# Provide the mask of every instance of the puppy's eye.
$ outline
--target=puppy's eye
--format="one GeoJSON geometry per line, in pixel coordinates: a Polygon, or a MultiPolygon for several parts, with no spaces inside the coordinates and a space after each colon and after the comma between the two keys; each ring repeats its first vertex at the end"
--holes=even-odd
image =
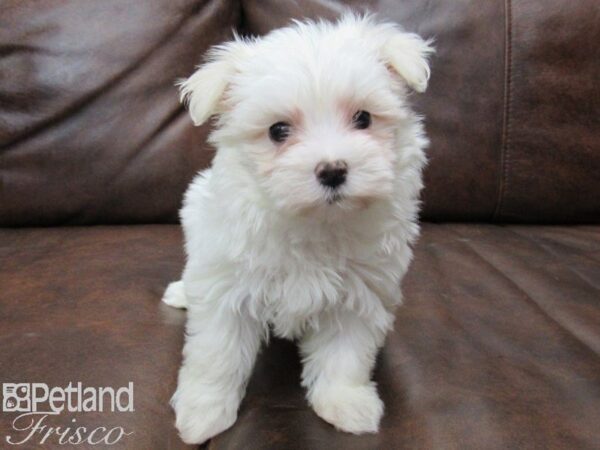
{"type": "Polygon", "coordinates": [[[291,125],[285,122],[278,122],[270,126],[269,131],[269,136],[272,141],[277,143],[281,143],[285,141],[289,135],[291,131],[291,125]]]}
{"type": "Polygon", "coordinates": [[[357,129],[364,129],[368,128],[371,124],[371,115],[368,111],[360,110],[355,113],[352,119],[354,127],[357,129]]]}

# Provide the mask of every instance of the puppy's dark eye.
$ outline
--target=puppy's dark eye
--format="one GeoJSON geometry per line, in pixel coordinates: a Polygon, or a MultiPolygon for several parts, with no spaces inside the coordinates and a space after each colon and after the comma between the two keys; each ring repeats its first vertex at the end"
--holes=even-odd
{"type": "Polygon", "coordinates": [[[290,124],[283,122],[278,122],[270,126],[269,131],[269,136],[272,141],[277,143],[281,143],[285,141],[289,135],[291,130],[290,124]]]}
{"type": "Polygon", "coordinates": [[[352,119],[354,127],[357,129],[364,129],[368,128],[371,124],[371,115],[368,111],[360,110],[355,113],[352,119]]]}

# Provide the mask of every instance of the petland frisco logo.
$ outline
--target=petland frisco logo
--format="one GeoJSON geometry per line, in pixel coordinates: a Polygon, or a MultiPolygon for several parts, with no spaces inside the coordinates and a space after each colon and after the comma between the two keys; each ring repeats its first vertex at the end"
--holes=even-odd
{"type": "Polygon", "coordinates": [[[77,417],[67,417],[68,424],[62,423],[58,426],[50,426],[48,416],[59,416],[64,413],[111,412],[134,412],[134,398],[133,383],[129,382],[127,386],[115,389],[111,387],[84,387],[81,382],[75,383],[70,382],[66,387],[50,387],[44,383],[3,383],[3,412],[19,414],[12,420],[12,432],[4,437],[9,445],[21,445],[26,443],[70,445],[98,445],[102,446],[115,444],[133,433],[119,426],[110,428],[103,426],[91,428],[77,425],[77,417]]]}

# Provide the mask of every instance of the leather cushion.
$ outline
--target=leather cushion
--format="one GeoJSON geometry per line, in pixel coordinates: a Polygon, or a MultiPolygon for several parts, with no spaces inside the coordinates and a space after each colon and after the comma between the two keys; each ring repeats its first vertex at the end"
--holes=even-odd
{"type": "Polygon", "coordinates": [[[0,195],[0,225],[47,225],[95,223],[176,222],[183,192],[197,170],[209,165],[213,152],[205,141],[208,127],[194,128],[178,99],[175,80],[190,75],[209,46],[229,38],[240,17],[240,5],[232,0],[138,1],[134,0],[68,1],[34,1],[11,0],[3,2],[0,17],[0,195]]]}
{"type": "MultiPolygon", "coordinates": [[[[310,411],[299,383],[300,361],[293,343],[275,340],[260,354],[235,426],[209,443],[212,449],[340,448],[353,449],[396,448],[600,448],[600,389],[600,226],[546,227],[426,224],[415,252],[415,259],[403,284],[406,304],[398,310],[394,332],[389,335],[374,374],[387,408],[379,434],[358,437],[337,432],[310,411]]],[[[109,424],[133,430],[136,434],[114,447],[134,450],[184,448],[176,436],[168,400],[175,387],[183,336],[184,313],[159,303],[166,284],[178,278],[183,265],[181,234],[177,226],[143,226],[0,230],[0,336],[3,350],[0,356],[0,379],[4,382],[42,382],[60,386],[75,380],[93,386],[121,386],[132,380],[135,384],[135,413],[76,414],[78,422],[89,427],[109,424]]],[[[9,430],[12,414],[1,413],[0,430],[9,430]]]]}
{"type": "Polygon", "coordinates": [[[343,1],[243,0],[127,2],[120,1],[84,2],[73,0],[63,2],[10,0],[4,3],[0,20],[0,138],[0,225],[42,225],[99,223],[175,222],[183,191],[195,172],[208,166],[214,151],[205,142],[209,125],[195,129],[177,99],[174,80],[190,75],[208,46],[230,37],[233,26],[248,34],[261,34],[288,23],[291,17],[335,17],[347,6],[370,9],[426,37],[435,37],[437,52],[432,61],[432,77],[428,93],[413,96],[416,109],[424,114],[431,143],[424,193],[424,219],[519,222],[598,222],[600,216],[600,140],[598,136],[600,101],[600,46],[600,4],[596,0],[566,1],[492,2],[396,0],[343,1]]]}
{"type": "MultiPolygon", "coordinates": [[[[2,347],[0,359],[0,380],[4,383],[47,383],[50,388],[80,382],[85,386],[118,388],[134,382],[134,412],[98,412],[64,413],[46,418],[46,425],[60,428],[85,426],[90,431],[102,425],[108,429],[120,426],[132,434],[110,448],[137,449],[178,449],[189,448],[181,442],[173,425],[173,417],[168,401],[175,388],[176,375],[181,358],[185,313],[162,304],[159,300],[168,282],[178,277],[183,257],[180,228],[172,225],[153,226],[34,229],[0,229],[0,340],[2,347]]],[[[10,433],[15,440],[23,439],[27,433],[13,433],[11,423],[17,415],[2,412],[0,416],[1,440],[10,433]]],[[[40,433],[23,448],[62,448],[55,437],[39,446],[40,433]]],[[[96,438],[103,437],[101,430],[96,438]]]]}

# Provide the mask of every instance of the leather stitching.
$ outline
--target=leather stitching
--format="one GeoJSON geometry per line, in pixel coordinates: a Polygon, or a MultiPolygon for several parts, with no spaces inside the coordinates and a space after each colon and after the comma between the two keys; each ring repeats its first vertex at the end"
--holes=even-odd
{"type": "Polygon", "coordinates": [[[499,183],[498,194],[493,220],[497,220],[501,217],[503,204],[507,189],[510,164],[510,155],[511,145],[510,141],[511,119],[512,89],[512,74],[513,70],[512,63],[512,4],[511,0],[505,0],[505,67],[504,100],[503,125],[500,168],[501,172],[499,183]]]}

